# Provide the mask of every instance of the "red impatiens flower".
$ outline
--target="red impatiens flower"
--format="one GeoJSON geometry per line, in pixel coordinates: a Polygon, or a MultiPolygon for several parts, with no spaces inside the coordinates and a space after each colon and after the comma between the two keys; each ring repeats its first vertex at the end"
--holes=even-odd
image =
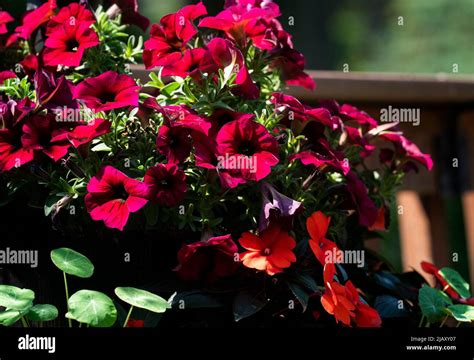
{"type": "Polygon", "coordinates": [[[90,23],[86,22],[78,23],[65,21],[66,22],[53,27],[49,28],[47,34],[47,38],[45,42],[45,50],[43,56],[44,62],[46,66],[55,66],[60,65],[74,67],[80,65],[85,50],[99,44],[98,34],[90,27],[90,23]]]}
{"type": "Polygon", "coordinates": [[[233,274],[239,265],[238,248],[232,239],[231,235],[223,235],[225,236],[213,237],[207,240],[195,242],[191,244],[184,244],[178,253],[178,257],[179,265],[175,270],[180,278],[186,281],[204,281],[210,283],[222,278],[227,277],[233,274]]]}
{"type": "Polygon", "coordinates": [[[285,231],[282,230],[278,224],[273,223],[263,232],[258,236],[249,232],[244,232],[239,240],[240,245],[248,251],[240,254],[240,257],[246,267],[264,271],[273,276],[277,273],[283,272],[283,269],[290,267],[292,263],[296,261],[296,257],[293,251],[296,245],[296,241],[285,231]]]}
{"type": "Polygon", "coordinates": [[[98,112],[131,106],[138,106],[139,95],[138,91],[140,88],[131,76],[119,74],[113,71],[108,71],[96,77],[86,79],[77,85],[74,91],[74,98],[82,100],[86,106],[98,112]]]}
{"type": "Polygon", "coordinates": [[[14,19],[8,12],[0,10],[0,35],[5,34],[8,32],[7,26],[6,24],[10,22],[14,21],[14,19]]]}
{"type": "Polygon", "coordinates": [[[57,7],[56,0],[48,0],[48,1],[35,9],[28,12],[24,16],[22,20],[22,24],[16,28],[14,33],[7,42],[7,46],[11,45],[14,42],[19,38],[23,39],[28,40],[35,31],[41,26],[46,23],[55,15],[55,11],[57,7]]]}
{"type": "Polygon", "coordinates": [[[160,24],[153,24],[150,33],[150,39],[145,42],[145,49],[143,53],[143,60],[147,69],[166,64],[176,61],[180,61],[182,54],[186,49],[187,43],[197,34],[197,30],[192,21],[208,13],[201,2],[196,5],[189,5],[182,8],[176,13],[170,14],[165,16],[161,19],[160,24]]]}
{"type": "Polygon", "coordinates": [[[220,168],[227,170],[228,172],[245,180],[259,181],[269,175],[272,167],[279,163],[278,155],[279,149],[277,141],[267,130],[264,126],[254,121],[247,118],[240,118],[242,119],[232,121],[222,126],[216,137],[217,147],[217,151],[220,157],[220,168]]]}
{"type": "Polygon", "coordinates": [[[149,186],[149,199],[153,202],[160,205],[173,206],[179,204],[183,199],[187,189],[186,184],[186,174],[174,164],[157,164],[157,165],[148,169],[143,180],[149,186]]]}
{"type": "Polygon", "coordinates": [[[104,221],[105,226],[115,229],[123,230],[128,220],[130,213],[134,213],[140,210],[147,204],[149,191],[148,186],[144,183],[128,177],[123,173],[111,166],[106,166],[100,170],[98,174],[91,179],[87,187],[88,194],[84,197],[87,210],[90,214],[92,219],[96,221],[104,221]]]}
{"type": "Polygon", "coordinates": [[[324,266],[328,263],[327,258],[328,260],[327,254],[333,254],[335,250],[340,251],[335,243],[327,239],[326,236],[331,218],[320,211],[317,211],[308,218],[306,222],[307,230],[310,236],[309,245],[318,261],[324,266]]]}
{"type": "Polygon", "coordinates": [[[109,132],[111,127],[111,122],[105,119],[100,118],[96,118],[88,124],[84,125],[76,126],[72,131],[68,133],[67,138],[75,148],[90,143],[92,140],[109,132]]]}
{"type": "Polygon", "coordinates": [[[66,155],[71,144],[69,142],[67,138],[68,133],[67,130],[59,128],[57,123],[53,114],[43,115],[38,114],[26,120],[22,128],[23,134],[21,138],[22,144],[25,149],[32,150],[37,154],[42,153],[49,157],[54,161],[58,161],[66,155]]]}

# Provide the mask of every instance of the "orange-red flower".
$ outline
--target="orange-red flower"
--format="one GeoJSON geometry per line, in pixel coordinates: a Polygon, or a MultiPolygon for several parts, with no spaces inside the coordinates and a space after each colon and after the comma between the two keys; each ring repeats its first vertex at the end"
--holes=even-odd
{"type": "Polygon", "coordinates": [[[326,239],[326,235],[329,225],[331,218],[320,211],[317,211],[308,218],[306,223],[308,232],[310,236],[309,244],[314,254],[319,261],[323,266],[326,264],[326,255],[327,251],[333,253],[334,249],[339,250],[336,244],[330,240],[326,239]]]}
{"type": "Polygon", "coordinates": [[[296,245],[295,240],[286,231],[282,230],[278,224],[270,224],[270,226],[258,236],[249,232],[244,232],[239,240],[241,246],[249,251],[240,254],[240,258],[245,266],[247,267],[266,271],[270,276],[281,272],[286,268],[290,267],[292,263],[296,261],[296,257],[293,251],[296,245]]]}

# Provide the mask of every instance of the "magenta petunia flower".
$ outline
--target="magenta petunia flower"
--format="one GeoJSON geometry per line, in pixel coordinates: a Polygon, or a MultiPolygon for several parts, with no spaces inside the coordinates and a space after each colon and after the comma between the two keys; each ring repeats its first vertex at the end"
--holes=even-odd
{"type": "Polygon", "coordinates": [[[47,32],[50,32],[64,24],[66,25],[75,26],[79,24],[84,24],[91,25],[95,23],[95,19],[94,15],[91,11],[87,9],[85,5],[80,4],[76,3],[72,3],[60,9],[57,15],[51,18],[47,25],[47,32]]]}
{"type": "Polygon", "coordinates": [[[280,71],[282,79],[287,85],[300,86],[313,91],[316,87],[314,80],[304,71],[305,67],[305,60],[304,55],[289,47],[285,47],[283,48],[272,51],[272,58],[271,67],[280,71]]]}
{"type": "Polygon", "coordinates": [[[8,32],[7,26],[6,24],[10,22],[14,21],[14,19],[8,12],[0,10],[0,35],[5,34],[8,32]]]}
{"type": "Polygon", "coordinates": [[[5,80],[12,78],[16,78],[17,76],[15,73],[9,70],[4,70],[6,71],[0,71],[0,85],[4,85],[2,84],[6,81],[5,80]]]}
{"type": "Polygon", "coordinates": [[[105,0],[105,5],[108,6],[115,4],[118,6],[122,15],[122,22],[126,24],[131,24],[136,25],[144,31],[149,27],[150,21],[147,17],[144,16],[139,13],[139,9],[138,0],[105,0]]]}
{"type": "Polygon", "coordinates": [[[154,203],[167,206],[173,206],[179,204],[183,199],[187,188],[186,185],[186,174],[174,164],[157,164],[157,165],[148,169],[143,180],[149,187],[149,199],[154,203]]]}
{"type": "Polygon", "coordinates": [[[53,27],[49,29],[45,43],[45,50],[43,56],[44,62],[46,66],[55,66],[60,65],[74,67],[80,65],[85,50],[99,44],[99,40],[97,35],[88,22],[79,23],[67,22],[53,27]]]}
{"type": "Polygon", "coordinates": [[[147,204],[149,191],[146,184],[137,180],[130,178],[123,173],[111,166],[105,166],[90,181],[87,187],[88,194],[84,197],[87,210],[94,221],[103,221],[106,227],[116,229],[123,231],[131,213],[135,213],[141,209],[147,204]]]}
{"type": "Polygon", "coordinates": [[[74,91],[74,98],[82,100],[86,106],[98,112],[131,106],[138,106],[139,95],[138,92],[140,88],[131,76],[119,74],[113,71],[108,71],[96,77],[86,79],[77,85],[74,91]]]}
{"type": "Polygon", "coordinates": [[[47,2],[41,5],[35,9],[30,11],[25,14],[22,20],[22,24],[16,28],[14,33],[7,43],[8,46],[17,39],[20,38],[28,40],[31,36],[38,28],[46,23],[55,15],[55,11],[57,7],[56,0],[48,0],[47,2]]]}
{"type": "Polygon", "coordinates": [[[178,257],[179,265],[175,270],[180,278],[186,281],[202,281],[210,283],[222,278],[230,276],[234,274],[239,265],[238,256],[238,248],[229,234],[223,236],[213,237],[209,239],[188,244],[184,244],[178,252],[178,257]]]}
{"type": "Polygon", "coordinates": [[[378,209],[372,199],[369,197],[367,188],[363,181],[359,178],[355,172],[352,171],[347,174],[347,182],[346,189],[358,214],[359,224],[366,227],[370,227],[376,222],[378,214],[378,209]]]}
{"type": "Polygon", "coordinates": [[[34,78],[36,89],[36,95],[38,106],[40,106],[49,109],[65,108],[77,109],[79,106],[78,101],[73,99],[73,92],[74,86],[72,82],[66,79],[64,75],[60,76],[54,73],[48,72],[44,70],[39,70],[35,72],[34,78]]]}
{"type": "Polygon", "coordinates": [[[96,118],[88,124],[84,125],[76,126],[73,130],[68,133],[67,138],[75,148],[90,143],[92,140],[109,132],[111,127],[111,122],[105,119],[100,118],[96,118]]]}
{"type": "Polygon", "coordinates": [[[202,48],[194,48],[186,51],[183,56],[178,62],[174,60],[167,64],[163,63],[163,69],[161,75],[164,76],[178,76],[184,78],[188,76],[192,77],[195,81],[199,81],[202,77],[202,73],[210,72],[214,72],[215,65],[205,61],[208,56],[210,56],[207,50],[202,48]]]}
{"type": "Polygon", "coordinates": [[[192,21],[208,13],[202,2],[196,5],[189,5],[182,8],[176,13],[170,14],[165,16],[160,20],[160,24],[153,24],[150,33],[150,39],[145,42],[145,48],[143,54],[143,60],[147,69],[153,68],[157,66],[169,64],[172,62],[180,60],[184,51],[185,53],[187,43],[197,34],[197,30],[192,21]]]}
{"type": "Polygon", "coordinates": [[[279,149],[277,141],[267,130],[264,126],[252,120],[243,118],[245,119],[236,120],[229,122],[222,127],[216,137],[217,149],[220,159],[219,167],[227,170],[228,172],[245,180],[251,180],[258,181],[269,175],[272,167],[279,163],[278,155],[279,149]]]}
{"type": "Polygon", "coordinates": [[[69,142],[67,138],[68,133],[67,130],[59,128],[57,123],[53,114],[41,115],[39,114],[26,119],[25,123],[22,128],[23,135],[22,135],[21,140],[23,147],[28,150],[33,150],[35,154],[43,153],[54,161],[58,161],[66,155],[71,144],[69,142]]]}

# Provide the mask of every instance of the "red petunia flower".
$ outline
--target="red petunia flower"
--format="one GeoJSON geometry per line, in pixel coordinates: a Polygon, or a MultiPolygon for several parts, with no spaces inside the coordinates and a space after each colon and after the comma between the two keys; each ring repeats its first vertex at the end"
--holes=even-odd
{"type": "Polygon", "coordinates": [[[369,227],[373,225],[377,219],[378,214],[378,210],[375,204],[368,194],[368,190],[366,186],[362,180],[360,180],[356,173],[351,171],[347,175],[347,182],[346,189],[352,201],[352,206],[354,206],[358,214],[359,224],[365,227],[369,227]]]}
{"type": "Polygon", "coordinates": [[[80,4],[76,3],[72,3],[67,6],[61,8],[57,15],[51,18],[47,25],[47,32],[51,32],[56,28],[65,25],[75,26],[79,24],[84,24],[91,25],[95,23],[95,19],[94,15],[91,11],[87,9],[85,5],[80,4]]]}
{"type": "Polygon", "coordinates": [[[180,61],[183,52],[185,52],[187,43],[197,34],[197,30],[192,21],[203,15],[207,14],[207,10],[201,2],[196,5],[189,5],[184,7],[175,13],[164,16],[160,21],[160,25],[153,23],[150,33],[150,39],[145,42],[145,48],[143,54],[143,60],[147,69],[153,68],[157,66],[169,64],[174,61],[180,61]]]}
{"type": "Polygon", "coordinates": [[[87,187],[88,193],[85,197],[85,202],[87,210],[94,221],[104,221],[105,226],[109,228],[118,229],[122,231],[127,223],[130,213],[135,213],[144,207],[148,201],[149,190],[146,184],[137,180],[129,178],[123,173],[111,166],[106,166],[100,170],[98,174],[91,179],[87,187]]]}
{"type": "Polygon", "coordinates": [[[4,85],[3,84],[7,79],[16,78],[17,76],[15,73],[9,70],[4,70],[6,71],[0,71],[0,85],[4,85]]]}
{"type": "Polygon", "coordinates": [[[73,92],[74,86],[72,82],[66,79],[64,75],[60,76],[54,73],[48,72],[44,70],[37,70],[35,73],[34,78],[36,90],[37,105],[48,109],[63,109],[65,108],[76,109],[80,106],[77,101],[73,99],[73,92]]]}
{"type": "Polygon", "coordinates": [[[220,167],[237,176],[245,180],[259,181],[269,175],[272,167],[279,163],[278,155],[279,149],[277,141],[267,130],[264,126],[252,120],[245,118],[241,119],[232,121],[222,126],[216,137],[217,147],[217,151],[221,159],[220,167]]]}
{"type": "Polygon", "coordinates": [[[367,138],[362,135],[361,129],[349,126],[344,126],[344,130],[347,135],[348,142],[354,145],[360,146],[361,150],[359,151],[359,155],[363,158],[369,157],[376,148],[376,146],[372,145],[368,142],[367,138]]]}
{"type": "Polygon", "coordinates": [[[178,76],[184,78],[188,76],[192,77],[196,81],[200,81],[202,73],[213,71],[214,67],[214,64],[210,64],[205,61],[209,55],[208,51],[202,48],[194,48],[186,51],[181,59],[177,61],[173,60],[166,64],[164,63],[162,64],[163,68],[161,75],[164,76],[178,76]]]}
{"type": "Polygon", "coordinates": [[[74,98],[82,100],[88,108],[95,110],[96,112],[105,111],[131,106],[138,106],[139,95],[138,91],[140,88],[131,76],[119,74],[113,71],[108,71],[96,77],[86,79],[77,85],[74,91],[74,98]]]}
{"type": "Polygon", "coordinates": [[[80,65],[85,50],[99,44],[98,34],[91,28],[89,22],[76,23],[72,26],[70,22],[65,22],[49,29],[45,43],[45,50],[43,56],[44,62],[46,66],[55,66],[60,65],[74,67],[80,65]]]}
{"type": "Polygon", "coordinates": [[[143,180],[149,186],[149,199],[153,202],[160,205],[173,206],[179,204],[183,199],[187,189],[186,182],[186,174],[174,164],[157,164],[157,165],[148,169],[143,180]]]}
{"type": "Polygon", "coordinates": [[[67,139],[68,132],[64,129],[58,128],[58,125],[53,114],[46,115],[36,115],[26,120],[22,128],[23,135],[22,135],[21,140],[22,144],[25,149],[32,150],[37,154],[42,153],[55,161],[57,161],[64,157],[68,152],[70,145],[71,145],[67,139]]]}
{"type": "Polygon", "coordinates": [[[8,12],[4,11],[0,11],[0,35],[5,34],[8,32],[7,26],[6,24],[10,22],[14,21],[14,19],[8,12]]]}
{"type": "Polygon", "coordinates": [[[219,279],[231,276],[236,270],[239,264],[238,260],[238,248],[232,239],[231,235],[223,235],[225,236],[213,237],[207,240],[195,242],[191,244],[186,244],[182,246],[178,253],[178,257],[179,265],[175,270],[180,278],[186,281],[203,281],[211,283],[219,279]]]}
{"type": "Polygon", "coordinates": [[[130,24],[135,25],[139,27],[145,32],[151,22],[148,18],[140,14],[139,11],[138,0],[106,0],[105,2],[106,6],[110,6],[116,4],[119,8],[122,15],[122,22],[126,24],[130,24]]]}
{"type": "Polygon", "coordinates": [[[23,39],[28,40],[31,36],[38,28],[46,23],[55,15],[55,11],[57,7],[56,0],[48,0],[48,1],[35,9],[30,11],[25,14],[22,20],[22,24],[16,28],[14,34],[9,38],[7,42],[7,46],[11,45],[14,42],[19,38],[23,39]]]}
{"type": "Polygon", "coordinates": [[[84,125],[76,126],[72,131],[68,133],[67,138],[75,148],[90,143],[92,140],[109,132],[111,127],[111,122],[105,119],[100,118],[96,118],[88,124],[84,125]]]}
{"type": "Polygon", "coordinates": [[[296,245],[296,241],[285,231],[282,230],[278,224],[273,223],[263,232],[258,236],[249,232],[244,232],[239,240],[240,245],[248,251],[240,254],[241,259],[245,267],[252,268],[263,271],[272,276],[283,271],[283,269],[290,267],[292,263],[296,261],[296,257],[293,251],[296,245]]]}

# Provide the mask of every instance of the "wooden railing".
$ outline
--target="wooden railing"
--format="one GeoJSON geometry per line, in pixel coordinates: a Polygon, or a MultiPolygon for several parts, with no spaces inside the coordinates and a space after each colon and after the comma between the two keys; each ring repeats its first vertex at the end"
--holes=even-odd
{"type": "MultiPolygon", "coordinates": [[[[398,108],[414,108],[420,110],[420,123],[418,127],[410,123],[401,123],[402,130],[425,152],[432,154],[435,165],[431,173],[421,168],[419,174],[408,174],[404,187],[397,194],[399,234],[402,265],[405,270],[413,268],[420,270],[420,262],[424,260],[433,262],[440,266],[469,267],[470,283],[474,286],[474,76],[448,75],[424,75],[319,71],[309,71],[318,85],[314,92],[293,88],[287,89],[290,93],[309,104],[313,104],[322,99],[335,99],[341,103],[348,102],[364,110],[376,118],[380,118],[380,111],[390,106],[398,108]],[[455,205],[459,198],[459,212],[455,205]],[[451,237],[453,231],[457,234],[451,237]]],[[[148,72],[139,65],[132,69],[136,75],[147,82],[148,72]]],[[[381,245],[375,241],[375,247],[381,245]]]]}

